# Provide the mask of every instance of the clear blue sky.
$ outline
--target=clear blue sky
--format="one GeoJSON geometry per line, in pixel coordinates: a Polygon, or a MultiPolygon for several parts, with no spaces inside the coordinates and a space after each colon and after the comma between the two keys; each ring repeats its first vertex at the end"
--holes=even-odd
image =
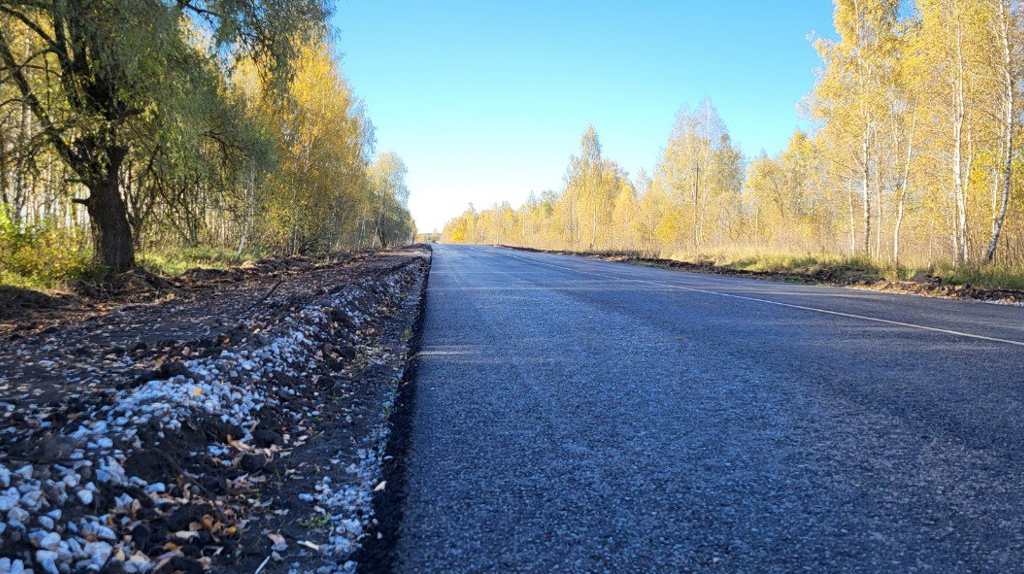
{"type": "Polygon", "coordinates": [[[506,1],[338,0],[334,19],[345,72],[357,94],[365,99],[370,118],[377,127],[378,151],[396,151],[409,167],[410,207],[421,231],[429,231],[462,212],[470,201],[480,209],[505,199],[518,206],[532,190],[560,189],[568,160],[587,124],[594,123],[607,155],[632,173],[642,167],[651,172],[680,106],[711,97],[734,138],[748,156],[781,150],[800,120],[796,105],[811,88],[819,61],[807,38],[812,31],[831,36],[832,4],[826,0],[743,1],[506,1]]]}

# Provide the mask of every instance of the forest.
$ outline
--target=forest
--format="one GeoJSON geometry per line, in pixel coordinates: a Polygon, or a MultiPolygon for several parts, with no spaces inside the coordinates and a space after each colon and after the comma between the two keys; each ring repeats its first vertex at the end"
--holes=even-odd
{"type": "Polygon", "coordinates": [[[518,209],[506,202],[481,211],[471,208],[445,225],[442,240],[457,243],[488,243],[576,251],[629,251],[678,258],[702,258],[722,262],[784,260],[844,261],[907,274],[916,269],[948,269],[950,273],[994,274],[1024,283],[1024,196],[1022,192],[1021,88],[1024,21],[1019,0],[835,0],[833,38],[810,37],[821,60],[813,90],[797,105],[811,129],[796,130],[781,153],[748,156],[731,140],[728,127],[709,99],[681,109],[652,172],[628,173],[604,153],[593,125],[587,128],[565,172],[563,188],[534,194],[518,209]]]}
{"type": "Polygon", "coordinates": [[[345,78],[328,21],[330,7],[320,0],[111,0],[97,3],[86,0],[3,0],[0,11],[0,283],[45,288],[142,266],[164,271],[195,262],[231,261],[268,254],[327,254],[407,243],[416,232],[407,205],[406,167],[398,155],[375,151],[374,129],[364,105],[345,78]]]}

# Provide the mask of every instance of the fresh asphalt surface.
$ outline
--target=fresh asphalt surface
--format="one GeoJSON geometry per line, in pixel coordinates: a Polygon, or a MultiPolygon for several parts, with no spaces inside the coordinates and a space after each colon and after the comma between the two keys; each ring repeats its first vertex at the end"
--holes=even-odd
{"type": "Polygon", "coordinates": [[[437,246],[429,284],[407,474],[408,493],[397,549],[398,573],[565,572],[893,572],[1024,572],[1024,308],[703,275],[488,247],[437,246]]]}

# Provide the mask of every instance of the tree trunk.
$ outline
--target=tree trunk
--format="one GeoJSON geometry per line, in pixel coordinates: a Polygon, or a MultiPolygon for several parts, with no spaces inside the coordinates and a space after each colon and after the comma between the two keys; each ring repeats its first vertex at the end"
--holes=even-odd
{"type": "Polygon", "coordinates": [[[864,197],[863,212],[864,224],[863,251],[866,257],[871,257],[870,245],[871,231],[871,207],[870,184],[869,143],[869,135],[866,127],[862,143],[862,183],[862,193],[864,197]]]}
{"type": "MultiPolygon", "coordinates": [[[[905,203],[909,185],[909,174],[910,166],[913,150],[914,127],[911,127],[911,132],[908,136],[907,153],[905,167],[898,187],[897,196],[896,214],[893,232],[893,264],[898,273],[900,262],[900,239],[901,229],[904,217],[905,203]]],[[[911,126],[916,126],[916,118],[911,126]]]]}
{"type": "Polygon", "coordinates": [[[245,249],[253,215],[255,200],[255,185],[254,168],[250,168],[249,173],[249,181],[246,187],[246,212],[241,236],[235,258],[236,261],[240,260],[245,249]]]}
{"type": "Polygon", "coordinates": [[[871,199],[868,181],[866,174],[863,183],[862,190],[864,194],[863,215],[864,222],[863,249],[865,256],[870,257],[871,253],[870,249],[871,227],[871,199]]]}
{"type": "Polygon", "coordinates": [[[698,222],[699,214],[699,183],[700,169],[699,165],[695,165],[694,181],[693,188],[693,207],[694,211],[693,216],[692,246],[696,250],[699,240],[698,222]]]}
{"type": "MultiPolygon", "coordinates": [[[[912,118],[909,132],[907,136],[906,152],[905,161],[902,174],[897,189],[897,196],[896,217],[893,235],[893,264],[898,270],[900,262],[900,236],[901,228],[904,217],[905,202],[909,186],[911,161],[913,157],[914,144],[914,140],[916,133],[916,125],[917,117],[915,112],[912,118]]],[[[898,138],[894,132],[894,139],[898,148],[898,138]]]]}
{"type": "Polygon", "coordinates": [[[6,133],[0,133],[0,204],[5,211],[10,209],[11,199],[9,192],[10,186],[8,164],[9,159],[7,149],[7,143],[5,137],[6,133]]]}
{"type": "Polygon", "coordinates": [[[22,147],[16,154],[15,177],[13,196],[9,211],[8,216],[15,228],[22,229],[24,225],[23,212],[25,205],[31,195],[29,191],[28,174],[29,154],[28,143],[32,137],[31,130],[30,111],[27,104],[23,103],[21,107],[18,140],[22,147]]]}
{"type": "Polygon", "coordinates": [[[359,242],[358,244],[360,248],[364,248],[365,244],[365,229],[367,217],[367,209],[364,205],[363,211],[360,217],[359,224],[359,242]]]}
{"type": "Polygon", "coordinates": [[[877,159],[881,157],[876,147],[875,158],[876,156],[875,183],[875,199],[877,215],[876,220],[875,246],[874,259],[881,262],[882,246],[882,233],[884,225],[884,217],[881,176],[882,172],[881,167],[881,162],[877,159]]]}
{"type": "Polygon", "coordinates": [[[963,156],[963,135],[966,112],[964,98],[964,58],[962,48],[962,32],[958,19],[956,35],[956,67],[953,80],[953,138],[954,142],[952,163],[955,206],[956,212],[954,223],[954,260],[958,265],[966,262],[968,254],[967,239],[967,216],[966,179],[964,175],[963,156]]]}
{"type": "Polygon", "coordinates": [[[897,203],[896,212],[897,210],[893,235],[893,264],[898,270],[900,261],[900,235],[904,214],[905,196],[906,192],[905,189],[900,192],[897,203]]]}
{"type": "Polygon", "coordinates": [[[386,234],[383,225],[384,209],[385,211],[384,200],[382,197],[381,209],[377,216],[375,226],[375,230],[374,234],[377,241],[379,242],[381,250],[386,248],[385,241],[386,234]]]}
{"type": "Polygon", "coordinates": [[[1012,184],[1014,151],[1012,139],[1014,126],[1015,82],[1013,75],[1013,64],[1010,45],[1011,26],[1009,10],[1004,1],[998,2],[1000,13],[1000,25],[1002,57],[1001,65],[1003,74],[1003,115],[1001,128],[1002,150],[1002,177],[998,211],[993,221],[992,235],[983,260],[985,264],[991,263],[994,259],[1005,218],[1012,184]]]}
{"type": "Polygon", "coordinates": [[[96,241],[95,255],[97,260],[114,272],[123,272],[135,266],[135,259],[126,207],[120,192],[119,170],[128,150],[122,146],[112,146],[107,153],[108,162],[105,167],[106,177],[89,184],[90,195],[85,201],[96,241]]]}
{"type": "Polygon", "coordinates": [[[857,251],[856,244],[856,224],[854,200],[854,194],[853,183],[851,180],[848,184],[848,191],[847,195],[848,199],[850,230],[849,240],[850,242],[850,257],[855,256],[857,251]]]}
{"type": "Polygon", "coordinates": [[[382,226],[378,223],[376,231],[376,236],[379,242],[380,249],[387,249],[386,236],[385,232],[382,226]]]}

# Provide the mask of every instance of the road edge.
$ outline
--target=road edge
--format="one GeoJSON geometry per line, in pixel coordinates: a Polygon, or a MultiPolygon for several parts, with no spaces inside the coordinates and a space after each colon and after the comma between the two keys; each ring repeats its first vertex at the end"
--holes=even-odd
{"type": "Polygon", "coordinates": [[[357,563],[359,572],[371,574],[391,574],[396,556],[396,549],[404,514],[404,501],[407,495],[407,466],[412,437],[413,416],[415,411],[417,379],[424,319],[426,314],[429,280],[433,262],[433,249],[428,245],[430,255],[425,276],[421,284],[417,314],[412,326],[412,336],[409,340],[406,359],[406,365],[388,424],[390,430],[384,453],[384,463],[380,478],[385,484],[385,488],[374,493],[372,502],[375,519],[375,526],[352,558],[357,563]]]}
{"type": "Polygon", "coordinates": [[[493,245],[497,247],[517,251],[569,256],[644,267],[709,275],[765,281],[858,289],[904,295],[999,304],[1024,305],[1024,292],[1005,289],[991,289],[929,281],[900,280],[894,281],[878,278],[862,279],[825,276],[794,272],[770,272],[738,270],[715,265],[707,265],[667,259],[598,252],[551,250],[509,245],[493,245]]]}

